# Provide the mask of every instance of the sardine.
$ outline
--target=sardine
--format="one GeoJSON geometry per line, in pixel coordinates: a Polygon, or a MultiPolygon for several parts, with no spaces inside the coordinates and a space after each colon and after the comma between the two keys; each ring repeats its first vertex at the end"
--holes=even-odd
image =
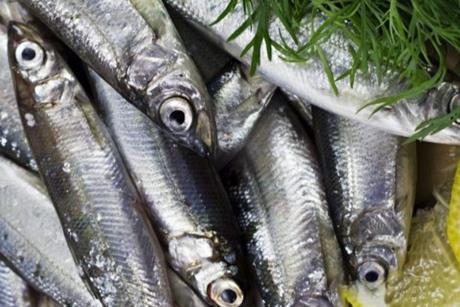
{"type": "Polygon", "coordinates": [[[129,104],[125,103],[124,99],[96,74],[90,71],[91,82],[94,86],[99,109],[105,122],[109,128],[124,160],[147,206],[159,237],[164,247],[167,260],[171,268],[194,289],[207,302],[219,306],[239,306],[243,300],[242,290],[235,278],[239,270],[236,264],[236,251],[237,231],[232,223],[232,215],[231,208],[217,174],[208,160],[197,155],[185,148],[177,145],[170,139],[165,137],[143,114],[129,104]]]}
{"type": "Polygon", "coordinates": [[[59,36],[67,45],[125,97],[129,101],[146,114],[170,136],[202,155],[212,152],[215,144],[215,125],[212,105],[203,82],[195,66],[186,53],[178,35],[161,1],[157,0],[121,0],[117,1],[105,0],[20,0],[27,7],[59,36]]]}
{"type": "Polygon", "coordinates": [[[319,152],[322,162],[326,191],[332,218],[335,224],[337,235],[343,249],[353,280],[357,280],[371,290],[384,288],[385,282],[391,275],[399,272],[404,262],[407,246],[407,241],[414,202],[416,170],[415,162],[415,143],[403,145],[404,139],[327,112],[314,107],[313,114],[319,152]]]}
{"type": "Polygon", "coordinates": [[[189,285],[184,282],[183,279],[178,276],[174,271],[168,269],[168,275],[174,299],[175,304],[179,307],[208,307],[209,305],[202,300],[193,290],[189,285]]]}
{"type": "Polygon", "coordinates": [[[90,293],[80,278],[79,271],[74,261],[65,239],[58,217],[44,186],[38,177],[5,158],[0,156],[0,208],[0,257],[35,289],[47,295],[64,306],[101,306],[98,302],[90,293]]]}
{"type": "Polygon", "coordinates": [[[265,306],[285,307],[290,306],[333,306],[340,305],[337,289],[342,280],[340,251],[329,216],[325,193],[322,185],[319,168],[313,144],[282,96],[278,93],[258,123],[248,143],[241,152],[221,173],[242,230],[250,264],[255,273],[260,292],[265,306]]]}
{"type": "Polygon", "coordinates": [[[35,171],[38,170],[25,136],[21,121],[17,108],[13,82],[10,71],[8,68],[9,64],[8,60],[7,43],[8,39],[7,37],[6,28],[0,25],[0,111],[0,153],[1,153],[35,171]]]}
{"type": "Polygon", "coordinates": [[[260,76],[250,76],[246,68],[239,64],[233,63],[228,66],[217,76],[211,82],[208,87],[216,108],[217,146],[214,160],[219,168],[228,163],[243,147],[246,143],[250,133],[261,116],[271,98],[276,87],[262,79],[260,76]]]}
{"type": "MultiPolygon", "coordinates": [[[[380,83],[374,69],[370,64],[370,76],[357,75],[354,82],[354,87],[350,88],[350,82],[347,78],[335,81],[340,95],[335,95],[319,58],[312,58],[305,63],[293,63],[284,61],[282,56],[276,49],[272,50],[273,54],[271,62],[268,58],[265,48],[262,48],[260,57],[261,61],[258,71],[268,81],[297,95],[310,103],[334,113],[359,121],[397,135],[406,136],[412,135],[417,126],[423,121],[446,113],[451,111],[460,104],[460,89],[453,84],[445,83],[429,92],[414,98],[402,100],[397,104],[382,110],[371,116],[373,108],[369,107],[357,112],[365,103],[380,97],[399,93],[406,85],[395,72],[388,72],[380,83]]],[[[235,39],[231,41],[226,41],[230,36],[241,24],[247,18],[240,0],[235,10],[220,22],[212,24],[228,5],[228,1],[212,0],[165,0],[170,5],[235,57],[247,64],[251,61],[251,55],[240,58],[242,50],[248,45],[255,35],[256,27],[249,27],[235,39]]],[[[351,69],[352,59],[348,47],[351,43],[344,38],[343,34],[338,32],[332,35],[330,39],[321,45],[332,71],[336,77],[351,69]]],[[[433,135],[427,136],[425,140],[438,143],[460,144],[460,125],[453,125],[433,135]]],[[[275,19],[269,26],[270,37],[278,41],[290,41],[289,35],[279,20],[275,19]]],[[[305,43],[311,33],[311,29],[306,28],[301,30],[300,40],[305,43]]],[[[319,17],[314,20],[305,20],[305,24],[317,27],[324,21],[319,17]]]]}
{"type": "Polygon", "coordinates": [[[86,281],[99,299],[107,306],[171,306],[172,302],[162,252],[142,208],[140,198],[109,135],[75,77],[54,48],[54,41],[40,34],[24,24],[9,23],[9,56],[16,87],[16,95],[27,138],[37,161],[40,173],[47,187],[63,227],[65,235],[78,264],[82,267],[86,281]],[[34,119],[32,123],[27,118],[34,119]]]}
{"type": "Polygon", "coordinates": [[[0,260],[0,306],[5,307],[32,307],[32,302],[31,292],[26,282],[9,268],[5,263],[0,260]]]}

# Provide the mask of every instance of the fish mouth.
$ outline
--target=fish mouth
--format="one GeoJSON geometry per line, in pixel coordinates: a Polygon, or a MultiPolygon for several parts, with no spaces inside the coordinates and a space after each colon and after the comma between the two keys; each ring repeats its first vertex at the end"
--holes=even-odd
{"type": "Polygon", "coordinates": [[[377,261],[367,261],[358,266],[358,278],[360,282],[370,290],[374,290],[378,288],[386,282],[387,276],[387,271],[384,265],[383,265],[377,261]]]}
{"type": "Polygon", "coordinates": [[[220,307],[238,307],[243,303],[244,297],[243,293],[239,286],[232,279],[226,278],[221,278],[212,282],[208,287],[208,295],[213,303],[220,307]]]}

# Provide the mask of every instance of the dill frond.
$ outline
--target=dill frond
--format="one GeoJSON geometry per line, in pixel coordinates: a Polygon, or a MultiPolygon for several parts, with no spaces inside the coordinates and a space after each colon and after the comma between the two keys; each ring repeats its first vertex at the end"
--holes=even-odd
{"type": "MultiPolygon", "coordinates": [[[[375,106],[374,113],[405,98],[414,97],[440,84],[447,73],[446,54],[449,48],[460,54],[460,0],[454,0],[278,0],[231,0],[216,22],[221,20],[235,9],[237,5],[241,2],[248,16],[241,26],[230,36],[230,40],[235,38],[249,27],[256,27],[255,36],[244,50],[244,54],[252,50],[252,58],[251,73],[255,71],[260,62],[260,50],[264,44],[269,56],[273,47],[279,50],[286,61],[307,61],[313,57],[319,58],[333,90],[338,95],[339,93],[335,81],[348,77],[352,88],[357,74],[370,74],[370,62],[376,68],[371,72],[377,74],[377,79],[382,80],[386,71],[398,71],[401,79],[407,81],[409,86],[406,90],[396,95],[381,97],[365,103],[364,107],[375,106]],[[320,47],[321,42],[327,41],[338,30],[351,42],[349,50],[353,63],[350,70],[339,76],[334,76],[324,52],[320,47]],[[278,41],[270,36],[268,25],[273,18],[278,18],[295,43],[295,48],[283,41],[278,41]],[[327,17],[322,25],[314,30],[307,42],[300,44],[296,34],[305,29],[306,23],[319,15],[327,17]]],[[[422,123],[413,138],[419,139],[445,128],[460,117],[460,112],[455,110],[448,114],[422,123]]]]}

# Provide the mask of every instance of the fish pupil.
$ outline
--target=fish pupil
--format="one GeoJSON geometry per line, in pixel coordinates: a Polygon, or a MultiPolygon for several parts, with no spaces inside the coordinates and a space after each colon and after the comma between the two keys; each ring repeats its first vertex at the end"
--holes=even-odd
{"type": "Polygon", "coordinates": [[[21,54],[22,58],[26,61],[30,61],[34,59],[36,55],[36,51],[31,48],[24,48],[24,49],[21,54]]]}
{"type": "Polygon", "coordinates": [[[236,293],[233,290],[227,289],[221,293],[221,299],[226,303],[234,303],[237,298],[237,297],[236,293]]]}
{"type": "Polygon", "coordinates": [[[379,277],[379,273],[375,271],[370,271],[366,273],[365,276],[366,281],[372,283],[377,281],[379,277]]]}
{"type": "Polygon", "coordinates": [[[174,110],[176,111],[171,112],[170,117],[169,115],[171,121],[173,121],[180,125],[182,125],[185,121],[185,116],[184,112],[179,110],[174,110]]]}

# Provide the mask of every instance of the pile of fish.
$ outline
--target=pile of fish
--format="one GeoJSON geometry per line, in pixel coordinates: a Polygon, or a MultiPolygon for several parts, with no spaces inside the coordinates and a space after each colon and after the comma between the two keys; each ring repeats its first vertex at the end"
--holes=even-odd
{"type": "MultiPolygon", "coordinates": [[[[275,56],[271,62],[264,53],[258,75],[251,76],[245,66],[249,59],[238,57],[252,36],[251,27],[230,43],[226,39],[245,14],[240,7],[220,23],[209,26],[227,5],[227,1],[207,0],[167,0],[168,8],[159,0],[0,0],[0,306],[277,306],[347,306],[341,292],[355,283],[370,293],[385,291],[386,282],[399,273],[404,263],[415,196],[416,160],[414,143],[405,144],[405,139],[422,120],[448,112],[460,99],[456,85],[446,83],[423,96],[405,100],[369,118],[370,109],[355,113],[365,100],[402,89],[404,85],[392,75],[382,83],[358,77],[352,90],[346,81],[339,81],[341,96],[334,96],[319,62],[287,63],[275,56]]],[[[338,76],[350,66],[340,34],[324,47],[338,76]]],[[[460,127],[454,126],[429,137],[432,142],[460,144],[460,127]]],[[[281,37],[284,31],[274,22],[269,29],[281,37]]]]}

